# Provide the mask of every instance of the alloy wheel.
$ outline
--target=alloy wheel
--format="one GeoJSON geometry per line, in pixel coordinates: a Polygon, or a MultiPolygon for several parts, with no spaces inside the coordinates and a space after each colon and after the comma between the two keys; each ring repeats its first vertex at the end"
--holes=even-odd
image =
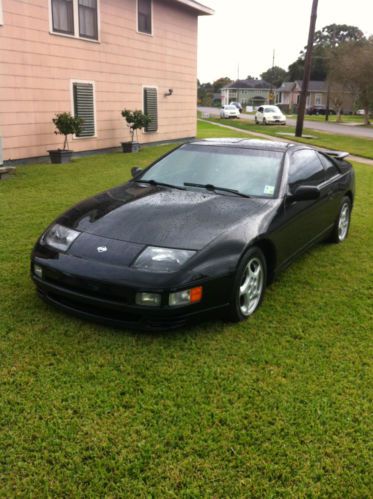
{"type": "Polygon", "coordinates": [[[263,290],[264,280],[264,271],[262,263],[258,257],[253,256],[248,262],[242,276],[242,278],[239,290],[239,305],[241,313],[245,316],[249,316],[255,311],[259,304],[263,290]]]}

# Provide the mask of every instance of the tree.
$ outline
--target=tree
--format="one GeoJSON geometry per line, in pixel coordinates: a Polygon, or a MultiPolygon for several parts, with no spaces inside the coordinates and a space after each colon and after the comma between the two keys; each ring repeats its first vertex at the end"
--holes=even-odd
{"type": "Polygon", "coordinates": [[[342,25],[336,24],[332,24],[322,28],[322,29],[315,32],[314,47],[321,47],[326,48],[333,47],[337,47],[344,43],[361,41],[365,39],[363,32],[357,27],[349,25],[343,24],[342,25]]]}
{"type": "Polygon", "coordinates": [[[266,71],[264,72],[260,75],[262,79],[266,81],[275,87],[279,87],[285,79],[287,74],[285,70],[278,66],[273,66],[266,71]]]}
{"type": "Polygon", "coordinates": [[[347,42],[339,47],[330,63],[330,72],[334,79],[337,80],[347,88],[356,93],[357,98],[357,102],[364,110],[365,124],[369,125],[369,112],[373,107],[373,37],[368,40],[363,40],[347,42]]]}
{"type": "Polygon", "coordinates": [[[213,92],[216,93],[220,91],[221,89],[222,88],[231,83],[232,83],[232,80],[228,77],[221,77],[213,82],[212,86],[213,88],[213,92]]]}
{"type": "MultiPolygon", "coordinates": [[[[343,24],[331,24],[315,32],[313,47],[313,54],[310,79],[320,81],[325,81],[328,73],[328,61],[332,56],[331,51],[346,43],[353,42],[359,42],[365,40],[363,32],[358,28],[354,26],[343,24]]],[[[287,81],[295,81],[303,78],[305,53],[306,47],[300,53],[298,59],[289,65],[287,77],[287,81]]]]}
{"type": "Polygon", "coordinates": [[[74,134],[78,135],[81,131],[84,120],[82,118],[73,116],[68,112],[61,113],[57,114],[52,120],[57,129],[56,134],[64,135],[64,139],[63,150],[68,150],[68,135],[72,135],[74,134]]]}
{"type": "Polygon", "coordinates": [[[151,118],[146,114],[145,114],[140,110],[131,111],[126,109],[124,109],[121,113],[127,123],[127,125],[130,129],[131,139],[132,144],[134,141],[135,135],[136,133],[136,139],[138,140],[137,130],[144,128],[151,122],[151,118]]]}

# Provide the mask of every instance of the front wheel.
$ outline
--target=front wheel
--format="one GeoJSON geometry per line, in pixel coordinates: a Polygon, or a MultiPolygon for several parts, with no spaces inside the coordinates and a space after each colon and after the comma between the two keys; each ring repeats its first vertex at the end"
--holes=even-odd
{"type": "Polygon", "coordinates": [[[350,225],[351,211],[351,201],[349,197],[345,196],[342,200],[337,220],[336,220],[330,239],[331,242],[337,243],[341,243],[347,238],[349,230],[350,225]]]}
{"type": "Polygon", "coordinates": [[[231,321],[239,322],[244,320],[254,313],[260,305],[262,301],[266,284],[267,272],[266,260],[261,250],[256,247],[249,249],[241,261],[236,272],[229,313],[231,321]]]}
{"type": "Polygon", "coordinates": [[[263,125],[267,125],[267,121],[264,117],[263,119],[263,123],[262,121],[263,125]]]}

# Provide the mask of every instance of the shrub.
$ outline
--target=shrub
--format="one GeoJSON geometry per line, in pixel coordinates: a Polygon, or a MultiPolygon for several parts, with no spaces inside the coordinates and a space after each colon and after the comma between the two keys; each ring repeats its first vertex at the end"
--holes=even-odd
{"type": "Polygon", "coordinates": [[[139,110],[132,111],[125,109],[121,112],[127,123],[127,125],[130,129],[131,137],[131,142],[134,142],[134,137],[136,132],[136,140],[138,140],[137,134],[137,130],[144,128],[151,122],[151,118],[146,114],[139,110]]]}
{"type": "Polygon", "coordinates": [[[57,129],[56,134],[64,135],[64,139],[63,150],[68,150],[68,135],[76,134],[78,135],[81,131],[84,119],[78,117],[74,117],[68,112],[60,113],[55,115],[57,116],[52,120],[57,129]]]}

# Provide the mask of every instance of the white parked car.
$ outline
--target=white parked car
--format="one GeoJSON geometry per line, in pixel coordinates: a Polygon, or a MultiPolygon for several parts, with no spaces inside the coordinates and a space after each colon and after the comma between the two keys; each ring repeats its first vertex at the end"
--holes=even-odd
{"type": "Polygon", "coordinates": [[[277,124],[286,125],[286,117],[278,107],[273,105],[265,105],[259,107],[255,115],[255,123],[257,124],[259,123],[267,125],[268,124],[277,124]]]}
{"type": "Polygon", "coordinates": [[[238,118],[240,117],[240,113],[238,109],[235,105],[225,105],[221,108],[220,113],[220,118],[238,118]]]}

